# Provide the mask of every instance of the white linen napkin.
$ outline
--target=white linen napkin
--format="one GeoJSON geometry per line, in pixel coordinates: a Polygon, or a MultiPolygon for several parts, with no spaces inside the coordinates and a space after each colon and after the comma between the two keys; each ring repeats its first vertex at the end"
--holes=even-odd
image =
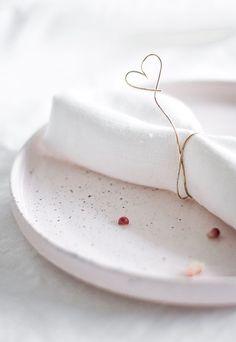
{"type": "MultiPolygon", "coordinates": [[[[70,94],[54,97],[51,118],[45,133],[45,142],[49,151],[54,156],[72,162],[108,176],[132,183],[169,190],[176,192],[176,185],[178,165],[178,155],[174,132],[167,120],[155,105],[147,92],[135,92],[127,87],[124,93],[113,92],[103,95],[70,94]]],[[[199,133],[191,138],[185,147],[184,160],[188,190],[192,197],[203,206],[229,224],[236,228],[236,212],[235,208],[236,188],[236,138],[205,135],[191,110],[180,101],[164,94],[158,93],[158,100],[165,110],[169,114],[178,130],[181,143],[193,132],[199,133]]]]}

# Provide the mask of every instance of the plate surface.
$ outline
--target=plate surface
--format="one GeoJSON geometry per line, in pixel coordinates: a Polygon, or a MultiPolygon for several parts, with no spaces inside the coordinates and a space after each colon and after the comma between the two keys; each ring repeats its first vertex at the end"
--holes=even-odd
{"type": "MultiPolygon", "coordinates": [[[[174,193],[134,185],[111,179],[82,168],[53,159],[45,155],[42,142],[43,128],[28,141],[19,153],[12,168],[11,181],[12,205],[14,215],[23,233],[40,254],[65,271],[85,281],[108,290],[125,295],[147,300],[185,305],[229,305],[236,304],[236,231],[228,226],[192,200],[180,201],[174,193]],[[198,260],[206,264],[203,274],[190,279],[184,276],[184,272],[191,262],[198,260]],[[209,240],[205,235],[214,226],[221,228],[222,236],[217,240],[209,240]],[[127,226],[118,226],[117,219],[124,215],[129,217],[131,223],[127,226]]],[[[228,82],[180,82],[167,84],[163,89],[185,101],[195,112],[207,133],[236,135],[235,95],[236,91],[236,83],[228,82]]]]}

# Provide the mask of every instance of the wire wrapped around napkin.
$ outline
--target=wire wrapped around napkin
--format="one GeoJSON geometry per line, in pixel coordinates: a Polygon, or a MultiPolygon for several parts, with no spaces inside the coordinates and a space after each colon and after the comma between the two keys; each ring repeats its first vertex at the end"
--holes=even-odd
{"type": "MultiPolygon", "coordinates": [[[[172,129],[153,104],[146,99],[149,94],[132,94],[129,89],[128,94],[109,93],[104,97],[98,96],[96,101],[94,96],[88,97],[79,94],[59,96],[54,98],[51,116],[45,135],[45,142],[49,151],[55,156],[109,176],[133,183],[160,188],[176,192],[176,178],[178,167],[178,157],[176,153],[176,143],[172,129]]],[[[191,132],[197,132],[186,146],[184,157],[188,189],[192,197],[203,206],[229,224],[236,228],[236,212],[235,208],[236,188],[236,138],[232,137],[211,136],[204,134],[198,122],[191,111],[181,102],[167,95],[160,93],[158,97],[161,104],[172,115],[171,117],[178,130],[180,140],[182,143],[191,132]]]]}

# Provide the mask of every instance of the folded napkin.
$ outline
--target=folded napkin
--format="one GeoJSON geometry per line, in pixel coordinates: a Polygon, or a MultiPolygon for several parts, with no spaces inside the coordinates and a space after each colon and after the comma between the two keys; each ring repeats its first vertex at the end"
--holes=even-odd
{"type": "MultiPolygon", "coordinates": [[[[178,167],[178,156],[175,136],[169,123],[150,98],[152,94],[145,92],[136,92],[126,87],[125,93],[107,93],[103,95],[70,94],[54,97],[50,121],[47,127],[44,138],[48,149],[54,156],[77,164],[103,174],[129,182],[147,186],[160,188],[176,192],[176,183],[178,167]]],[[[193,132],[199,133],[191,138],[186,146],[184,154],[184,161],[188,191],[195,200],[227,223],[236,228],[236,212],[235,208],[236,190],[236,138],[232,137],[214,136],[205,134],[191,110],[180,101],[162,93],[158,93],[158,100],[161,105],[170,116],[178,130],[179,138],[182,143],[193,132]]]]}

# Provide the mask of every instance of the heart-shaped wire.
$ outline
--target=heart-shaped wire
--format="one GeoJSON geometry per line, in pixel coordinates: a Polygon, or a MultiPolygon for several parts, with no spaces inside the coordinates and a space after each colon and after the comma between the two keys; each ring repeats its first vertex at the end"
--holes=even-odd
{"type": "Polygon", "coordinates": [[[162,61],[160,57],[156,54],[150,53],[152,54],[149,54],[142,60],[140,70],[142,71],[132,70],[126,73],[125,78],[126,83],[130,86],[137,89],[155,92],[158,91],[162,91],[158,89],[158,87],[161,75],[162,69],[162,61]],[[155,88],[142,87],[132,84],[128,79],[131,74],[141,75],[148,79],[148,77],[144,70],[144,66],[143,68],[145,61],[150,57],[155,57],[157,58],[160,65],[160,67],[157,79],[155,88]]]}
{"type": "Polygon", "coordinates": [[[150,91],[154,93],[154,100],[157,106],[165,116],[169,122],[173,130],[175,137],[178,152],[179,160],[178,170],[177,174],[176,189],[177,194],[180,199],[184,199],[191,198],[191,196],[188,190],[184,161],[184,153],[185,147],[190,138],[198,133],[193,133],[188,136],[185,140],[182,146],[181,146],[178,132],[176,127],[170,116],[166,113],[158,101],[157,96],[157,92],[162,91],[158,88],[162,70],[162,61],[160,57],[156,54],[149,54],[142,60],[140,70],[142,71],[132,70],[126,73],[125,78],[126,83],[133,88],[139,89],[141,90],[150,91]],[[128,79],[129,75],[134,74],[142,75],[148,79],[148,77],[145,72],[143,66],[145,62],[149,57],[155,57],[158,59],[160,66],[155,88],[151,88],[138,86],[131,83],[128,79]],[[180,188],[180,184],[181,170],[183,177],[183,186],[185,191],[185,195],[181,195],[180,188]]]}

